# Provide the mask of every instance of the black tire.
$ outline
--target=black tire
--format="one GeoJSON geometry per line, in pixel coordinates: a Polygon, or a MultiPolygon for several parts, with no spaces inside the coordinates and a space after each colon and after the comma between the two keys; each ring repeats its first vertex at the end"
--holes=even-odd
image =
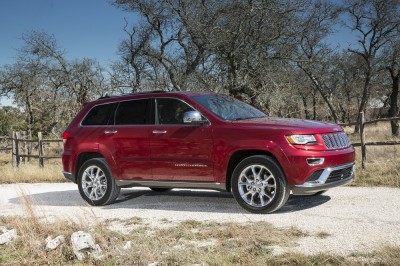
{"type": "Polygon", "coordinates": [[[79,170],[77,181],[80,194],[83,199],[90,204],[96,206],[106,205],[111,203],[117,199],[120,193],[120,189],[117,185],[106,162],[104,158],[93,158],[83,163],[79,170]],[[93,185],[93,177],[95,180],[93,185]],[[93,186],[96,186],[94,191],[93,186]]]}
{"type": "Polygon", "coordinates": [[[150,187],[151,190],[157,192],[166,192],[171,190],[171,188],[164,188],[154,187],[150,187]]]}
{"type": "Polygon", "coordinates": [[[285,176],[278,163],[273,158],[262,155],[255,155],[247,158],[241,161],[236,167],[232,175],[232,192],[238,204],[248,211],[254,213],[271,213],[282,207],[288,199],[290,192],[285,176]]]}

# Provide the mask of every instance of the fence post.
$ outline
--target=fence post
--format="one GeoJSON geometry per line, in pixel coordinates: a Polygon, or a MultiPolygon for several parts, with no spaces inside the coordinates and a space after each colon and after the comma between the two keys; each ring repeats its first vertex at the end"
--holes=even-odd
{"type": "Polygon", "coordinates": [[[362,155],[362,169],[365,169],[366,167],[366,159],[367,155],[366,152],[365,137],[365,133],[364,129],[365,123],[365,119],[364,112],[360,112],[360,119],[359,123],[360,131],[361,151],[362,155]]]}
{"type": "MultiPolygon", "coordinates": [[[[32,154],[32,142],[27,142],[27,153],[29,156],[28,155],[27,159],[29,163],[31,161],[31,157],[30,157],[32,154]]],[[[29,130],[27,135],[27,139],[32,140],[32,135],[30,130],[29,130]]]]}
{"type": "Polygon", "coordinates": [[[44,153],[43,146],[42,137],[42,133],[40,132],[38,132],[38,149],[39,161],[39,165],[42,169],[44,166],[44,161],[43,157],[44,153]]]}
{"type": "MultiPolygon", "coordinates": [[[[23,131],[20,136],[23,141],[21,141],[21,148],[22,154],[26,155],[27,153],[27,145],[26,147],[27,142],[23,140],[26,140],[26,133],[27,132],[23,131]]],[[[23,156],[20,160],[21,161],[25,164],[27,161],[27,157],[23,156]]]]}
{"type": "Polygon", "coordinates": [[[12,141],[12,157],[13,167],[18,167],[20,162],[19,151],[19,133],[14,131],[13,130],[12,141]]]}

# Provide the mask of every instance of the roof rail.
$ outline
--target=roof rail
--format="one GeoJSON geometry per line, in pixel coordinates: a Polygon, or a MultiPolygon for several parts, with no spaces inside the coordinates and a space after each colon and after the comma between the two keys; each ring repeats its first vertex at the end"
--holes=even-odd
{"type": "Polygon", "coordinates": [[[152,91],[143,91],[132,93],[130,94],[137,94],[152,93],[164,93],[168,91],[160,90],[154,90],[152,91]]]}
{"type": "Polygon", "coordinates": [[[98,100],[110,98],[118,97],[126,95],[144,94],[149,93],[164,93],[169,91],[159,90],[154,90],[152,91],[143,91],[131,93],[116,95],[109,95],[107,94],[98,98],[98,100]]]}
{"type": "Polygon", "coordinates": [[[99,97],[98,100],[103,99],[110,98],[111,96],[110,97],[107,93],[106,95],[99,97]]]}

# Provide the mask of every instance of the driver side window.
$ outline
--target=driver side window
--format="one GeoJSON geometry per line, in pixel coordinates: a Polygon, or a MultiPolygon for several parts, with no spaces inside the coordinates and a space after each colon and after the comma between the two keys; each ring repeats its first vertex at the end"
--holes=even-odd
{"type": "Polygon", "coordinates": [[[189,106],[185,103],[181,101],[176,99],[166,98],[158,98],[157,101],[157,106],[158,114],[157,112],[158,123],[161,124],[184,124],[183,119],[184,113],[188,111],[194,111],[194,109],[189,106]]]}

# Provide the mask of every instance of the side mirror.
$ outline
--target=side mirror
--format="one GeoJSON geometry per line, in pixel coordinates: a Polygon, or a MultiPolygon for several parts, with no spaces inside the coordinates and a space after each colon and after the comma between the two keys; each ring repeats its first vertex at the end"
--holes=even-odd
{"type": "Polygon", "coordinates": [[[196,111],[187,111],[189,112],[185,112],[183,118],[183,122],[186,124],[208,124],[208,120],[202,118],[202,116],[200,112],[196,111]]]}

